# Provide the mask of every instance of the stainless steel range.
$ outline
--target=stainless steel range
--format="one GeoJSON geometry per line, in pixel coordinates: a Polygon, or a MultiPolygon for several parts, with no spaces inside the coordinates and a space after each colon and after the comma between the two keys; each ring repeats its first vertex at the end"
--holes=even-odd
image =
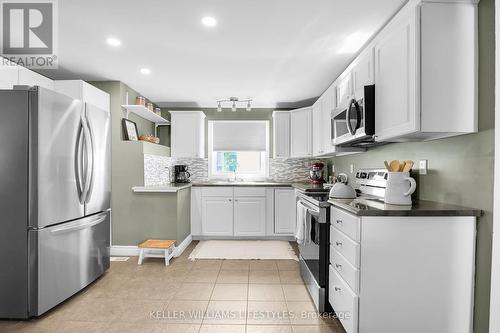
{"type": "Polygon", "coordinates": [[[321,185],[296,185],[296,200],[302,204],[307,210],[307,215],[310,222],[310,227],[307,231],[309,234],[310,242],[306,242],[299,244],[300,268],[302,277],[315,304],[318,312],[331,312],[332,309],[328,301],[328,287],[329,241],[329,228],[330,224],[329,219],[330,212],[328,200],[328,189],[323,189],[321,185]]]}
{"type": "Polygon", "coordinates": [[[355,182],[357,186],[358,197],[375,200],[379,200],[383,201],[385,196],[385,192],[387,185],[387,181],[388,171],[385,169],[360,169],[356,174],[355,178],[356,178],[355,182]]]}

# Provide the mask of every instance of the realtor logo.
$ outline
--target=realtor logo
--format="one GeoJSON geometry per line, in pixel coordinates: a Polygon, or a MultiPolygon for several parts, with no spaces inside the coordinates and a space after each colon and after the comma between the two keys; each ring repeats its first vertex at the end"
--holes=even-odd
{"type": "Polygon", "coordinates": [[[26,67],[37,68],[57,68],[56,43],[57,22],[56,15],[57,4],[55,0],[47,0],[41,1],[33,0],[29,1],[11,0],[0,0],[1,7],[0,11],[1,25],[1,44],[2,56],[12,62],[26,67]]]}

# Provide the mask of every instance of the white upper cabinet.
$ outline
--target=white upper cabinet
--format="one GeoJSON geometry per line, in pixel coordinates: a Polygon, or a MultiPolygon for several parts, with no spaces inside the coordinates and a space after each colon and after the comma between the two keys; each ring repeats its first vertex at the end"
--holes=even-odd
{"type": "Polygon", "coordinates": [[[313,155],[318,156],[324,153],[324,146],[325,142],[323,121],[324,121],[323,112],[323,100],[321,96],[314,104],[312,107],[313,129],[312,133],[313,141],[313,155]]]}
{"type": "Polygon", "coordinates": [[[273,114],[273,154],[274,158],[286,158],[290,157],[290,111],[274,111],[273,114]]]}
{"type": "Polygon", "coordinates": [[[19,78],[18,85],[39,86],[48,89],[54,90],[54,81],[42,75],[21,66],[19,66],[19,78]]]}
{"type": "Polygon", "coordinates": [[[337,79],[335,84],[336,90],[336,102],[335,107],[337,108],[346,107],[349,101],[352,96],[352,73],[350,69],[348,69],[337,79]]]}
{"type": "Polygon", "coordinates": [[[321,124],[323,128],[322,130],[323,142],[323,154],[328,154],[330,155],[335,153],[337,148],[333,145],[331,135],[331,114],[335,107],[336,95],[336,90],[334,84],[327,89],[327,90],[322,96],[322,119],[321,124]]]}
{"type": "Polygon", "coordinates": [[[371,47],[369,47],[361,53],[354,61],[352,65],[352,72],[353,92],[354,98],[358,99],[364,96],[364,86],[374,84],[374,49],[371,47]]]}
{"type": "Polygon", "coordinates": [[[110,109],[110,98],[109,94],[91,85],[84,81],[80,80],[55,80],[54,83],[54,90],[58,92],[69,96],[73,98],[78,99],[84,102],[95,106],[101,109],[109,111],[110,109]]]}
{"type": "Polygon", "coordinates": [[[375,123],[377,139],[382,141],[399,136],[415,132],[419,129],[415,101],[415,77],[416,73],[415,44],[415,31],[416,17],[410,7],[406,5],[398,14],[384,29],[377,39],[375,46],[375,113],[376,119],[375,123]]]}
{"type": "Polygon", "coordinates": [[[309,157],[313,155],[312,132],[312,108],[308,107],[290,111],[291,115],[291,157],[309,157]]]}
{"type": "Polygon", "coordinates": [[[171,115],[171,153],[172,157],[205,158],[205,114],[200,111],[170,111],[171,115]]]}
{"type": "Polygon", "coordinates": [[[44,76],[26,68],[15,64],[11,62],[0,57],[0,89],[12,89],[15,85],[38,86],[49,89],[54,90],[54,81],[44,76]]]}
{"type": "Polygon", "coordinates": [[[19,71],[19,66],[7,60],[0,57],[0,89],[12,89],[14,85],[18,85],[19,71]]]}
{"type": "Polygon", "coordinates": [[[376,133],[376,141],[422,141],[476,132],[477,124],[477,1],[422,2],[410,0],[383,29],[374,40],[373,44],[375,49],[376,133]]]}

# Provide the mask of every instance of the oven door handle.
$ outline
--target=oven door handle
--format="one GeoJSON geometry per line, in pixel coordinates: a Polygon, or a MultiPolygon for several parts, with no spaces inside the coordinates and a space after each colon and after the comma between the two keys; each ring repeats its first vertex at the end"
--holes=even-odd
{"type": "Polygon", "coordinates": [[[317,209],[313,206],[304,200],[300,200],[299,198],[301,204],[306,207],[307,211],[310,215],[317,216],[319,216],[319,210],[317,209]]]}

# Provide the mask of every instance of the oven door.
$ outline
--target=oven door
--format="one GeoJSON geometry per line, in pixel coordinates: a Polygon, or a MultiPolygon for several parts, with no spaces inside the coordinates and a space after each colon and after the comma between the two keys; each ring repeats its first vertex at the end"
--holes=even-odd
{"type": "Polygon", "coordinates": [[[311,242],[298,245],[300,255],[305,264],[312,274],[315,280],[320,287],[325,287],[327,282],[328,266],[329,256],[328,250],[329,236],[328,223],[320,223],[319,212],[308,208],[308,213],[311,222],[310,235],[311,242]]]}
{"type": "Polygon", "coordinates": [[[327,299],[329,251],[328,252],[329,236],[329,224],[324,214],[329,209],[316,207],[301,199],[301,203],[308,208],[308,218],[311,220],[310,235],[311,242],[307,243],[299,244],[300,264],[301,275],[305,283],[311,297],[316,307],[319,312],[326,312],[330,311],[327,299]]]}

